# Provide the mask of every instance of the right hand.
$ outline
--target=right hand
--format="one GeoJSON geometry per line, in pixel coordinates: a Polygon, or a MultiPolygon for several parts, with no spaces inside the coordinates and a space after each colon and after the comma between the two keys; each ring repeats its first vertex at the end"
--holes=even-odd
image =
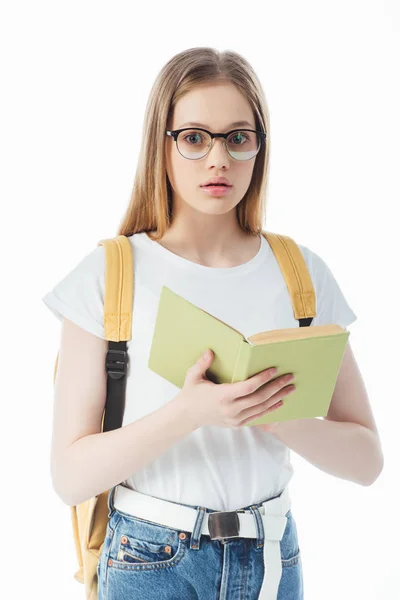
{"type": "Polygon", "coordinates": [[[195,428],[207,425],[223,427],[238,428],[255,419],[277,408],[276,404],[295,389],[295,385],[288,385],[290,374],[285,374],[271,381],[276,374],[271,374],[269,368],[243,381],[232,383],[215,384],[206,378],[206,371],[211,365],[215,357],[212,350],[208,349],[206,357],[202,356],[194,365],[187,370],[185,381],[181,391],[175,398],[184,408],[188,418],[192,420],[195,428]]]}

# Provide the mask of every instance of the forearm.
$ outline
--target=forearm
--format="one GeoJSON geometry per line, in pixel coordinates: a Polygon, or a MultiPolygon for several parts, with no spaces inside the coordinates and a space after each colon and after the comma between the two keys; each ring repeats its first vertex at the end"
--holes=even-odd
{"type": "Polygon", "coordinates": [[[352,481],[361,485],[371,485],[378,477],[383,467],[383,457],[380,443],[378,438],[372,431],[367,428],[355,423],[330,421],[323,419],[300,419],[277,423],[271,432],[291,449],[322,471],[340,478],[352,481]]]}
{"type": "Polygon", "coordinates": [[[60,482],[55,488],[60,498],[68,505],[77,505],[123,481],[161,455],[175,443],[189,434],[195,429],[189,420],[185,418],[180,403],[172,401],[162,407],[138,420],[115,430],[88,435],[78,440],[68,448],[62,465],[57,468],[60,482]]]}

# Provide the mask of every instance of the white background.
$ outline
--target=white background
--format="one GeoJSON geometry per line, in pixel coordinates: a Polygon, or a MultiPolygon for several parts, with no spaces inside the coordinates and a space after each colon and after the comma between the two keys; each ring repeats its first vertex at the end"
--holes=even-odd
{"type": "Polygon", "coordinates": [[[0,20],[1,80],[1,152],[2,362],[2,544],[3,584],[11,587],[8,597],[84,598],[84,587],[72,578],[77,568],[69,509],[52,490],[49,465],[53,390],[53,368],[59,342],[60,324],[39,299],[104,238],[114,236],[129,199],[137,161],[145,103],[156,74],[174,54],[196,45],[235,50],[251,62],[264,87],[271,115],[271,166],[266,229],[290,236],[315,251],[328,263],[358,319],[350,328],[352,347],[366,384],[385,452],[385,469],[374,486],[364,487],[327,475],[292,452],[295,474],[290,487],[303,561],[306,600],[376,600],[400,598],[398,485],[399,351],[398,228],[400,142],[399,93],[400,19],[399,5],[395,0],[250,2],[244,3],[188,2],[146,3],[144,8],[133,2],[36,2],[2,2],[0,20]]]}

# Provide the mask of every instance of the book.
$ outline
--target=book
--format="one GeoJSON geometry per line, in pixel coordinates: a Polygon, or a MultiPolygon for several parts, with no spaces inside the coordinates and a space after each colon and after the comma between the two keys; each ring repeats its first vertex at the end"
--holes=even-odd
{"type": "Polygon", "coordinates": [[[271,330],[257,333],[247,337],[233,327],[180,296],[164,285],[161,291],[148,364],[150,369],[179,388],[183,387],[187,371],[202,355],[207,348],[211,348],[215,356],[213,363],[206,372],[207,379],[215,383],[232,383],[244,380],[268,368],[277,367],[277,373],[271,380],[292,372],[296,378],[290,383],[295,385],[295,391],[284,397],[282,406],[246,424],[250,426],[265,423],[306,418],[323,417],[327,415],[348,338],[350,333],[339,325],[333,324],[271,330]]]}

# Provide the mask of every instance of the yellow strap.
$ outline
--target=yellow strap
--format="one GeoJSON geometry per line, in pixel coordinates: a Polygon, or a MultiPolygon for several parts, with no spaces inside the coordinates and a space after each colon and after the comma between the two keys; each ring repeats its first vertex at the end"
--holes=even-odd
{"type": "Polygon", "coordinates": [[[99,241],[97,245],[103,245],[105,250],[105,280],[104,303],[104,325],[105,339],[113,341],[122,341],[131,339],[134,274],[133,263],[133,254],[130,240],[124,235],[119,235],[114,238],[106,239],[99,241]]]}
{"type": "MultiPolygon", "coordinates": [[[[114,341],[131,340],[131,333],[134,272],[132,247],[128,238],[122,234],[114,238],[102,240],[97,243],[104,246],[106,259],[104,311],[104,326],[106,339],[114,341]]],[[[297,319],[316,316],[316,304],[314,287],[304,258],[296,242],[291,237],[264,231],[262,233],[270,245],[277,259],[286,282],[290,294],[295,317],[297,319]]],[[[55,382],[58,364],[59,354],[57,354],[53,375],[53,382],[55,382]]]]}
{"type": "Polygon", "coordinates": [[[264,231],[262,233],[270,245],[277,259],[286,282],[288,289],[290,293],[295,317],[297,319],[316,316],[316,305],[315,292],[308,268],[300,249],[294,240],[291,237],[264,231]]]}
{"type": "MultiPolygon", "coordinates": [[[[117,341],[131,339],[131,332],[134,276],[132,246],[128,238],[122,234],[117,237],[100,241],[97,245],[104,244],[106,253],[105,293],[104,316],[105,337],[110,340],[117,341]]],[[[314,287],[304,258],[296,242],[288,236],[262,231],[264,236],[270,245],[277,259],[287,285],[291,298],[295,319],[316,317],[316,301],[314,287]]]]}

